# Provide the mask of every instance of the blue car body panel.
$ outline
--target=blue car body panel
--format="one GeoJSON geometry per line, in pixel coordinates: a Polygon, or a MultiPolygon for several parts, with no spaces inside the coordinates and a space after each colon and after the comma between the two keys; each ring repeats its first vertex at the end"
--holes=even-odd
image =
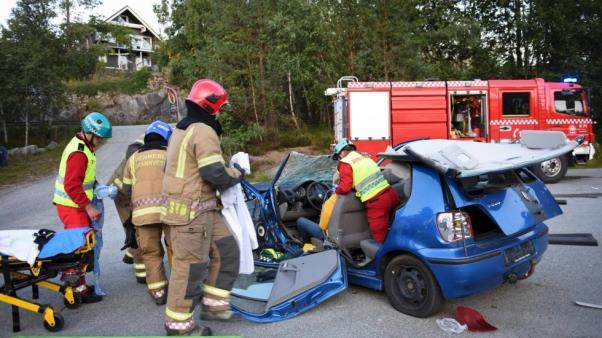
{"type": "Polygon", "coordinates": [[[261,314],[251,313],[232,306],[233,310],[239,313],[244,318],[251,321],[264,323],[273,322],[289,319],[312,309],[316,307],[323,302],[346,289],[348,285],[347,275],[344,262],[339,255],[339,266],[325,282],[269,309],[265,312],[261,314]]]}

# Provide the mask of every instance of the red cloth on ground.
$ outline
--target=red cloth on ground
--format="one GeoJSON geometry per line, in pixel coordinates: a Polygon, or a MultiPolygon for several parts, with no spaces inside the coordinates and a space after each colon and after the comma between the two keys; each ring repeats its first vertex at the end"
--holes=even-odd
{"type": "Polygon", "coordinates": [[[391,217],[395,209],[400,204],[400,199],[398,193],[390,187],[389,187],[384,190],[369,200],[364,203],[366,210],[366,214],[371,234],[373,239],[383,244],[387,234],[391,217]]]}
{"type": "Polygon", "coordinates": [[[88,162],[86,155],[83,152],[77,151],[70,154],[67,160],[65,177],[64,182],[64,188],[67,194],[71,199],[74,202],[82,209],[91,202],[86,195],[83,187],[83,183],[88,162]]]}
{"type": "Polygon", "coordinates": [[[353,174],[351,165],[343,162],[339,162],[337,169],[339,174],[339,183],[335,191],[336,194],[346,194],[352,191],[353,187],[353,174]]]}
{"type": "Polygon", "coordinates": [[[60,219],[64,226],[64,229],[78,228],[90,226],[90,220],[85,210],[56,204],[57,213],[60,219]]]}

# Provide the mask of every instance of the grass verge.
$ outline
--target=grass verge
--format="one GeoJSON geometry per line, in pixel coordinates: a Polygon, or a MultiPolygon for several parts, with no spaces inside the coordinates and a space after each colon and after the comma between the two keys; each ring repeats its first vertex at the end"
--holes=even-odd
{"type": "Polygon", "coordinates": [[[59,165],[61,154],[68,141],[65,141],[60,143],[55,149],[45,151],[47,152],[26,156],[15,156],[9,157],[9,166],[0,168],[0,188],[13,185],[24,182],[32,181],[38,178],[46,176],[57,170],[59,165]]]}
{"type": "Polygon", "coordinates": [[[66,84],[68,91],[79,95],[94,96],[99,92],[112,92],[122,94],[137,94],[141,93],[146,89],[148,81],[153,74],[147,69],[143,69],[130,74],[126,73],[119,76],[113,76],[108,78],[98,79],[94,79],[83,81],[71,81],[66,84]]]}

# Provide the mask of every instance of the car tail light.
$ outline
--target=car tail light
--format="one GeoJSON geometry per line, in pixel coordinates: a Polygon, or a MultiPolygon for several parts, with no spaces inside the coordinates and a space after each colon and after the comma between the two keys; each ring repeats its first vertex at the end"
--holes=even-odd
{"type": "Polygon", "coordinates": [[[437,228],[443,240],[447,242],[451,242],[473,237],[473,231],[471,221],[469,216],[466,212],[456,211],[440,213],[437,216],[437,228]]]}

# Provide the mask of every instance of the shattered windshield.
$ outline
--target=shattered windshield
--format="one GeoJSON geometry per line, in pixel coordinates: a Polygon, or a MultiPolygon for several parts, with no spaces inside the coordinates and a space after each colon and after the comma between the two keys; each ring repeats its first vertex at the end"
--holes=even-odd
{"type": "Polygon", "coordinates": [[[326,155],[307,155],[296,152],[291,152],[288,160],[277,183],[282,188],[290,189],[296,187],[302,183],[310,180],[323,182],[329,185],[332,183],[333,176],[336,170],[336,166],[337,162],[333,160],[326,155]]]}

